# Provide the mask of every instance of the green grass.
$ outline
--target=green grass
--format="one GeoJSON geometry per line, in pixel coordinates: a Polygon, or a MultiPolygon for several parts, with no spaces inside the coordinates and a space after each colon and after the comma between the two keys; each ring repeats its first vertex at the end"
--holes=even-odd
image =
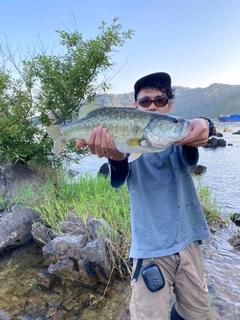
{"type": "Polygon", "coordinates": [[[113,189],[110,185],[109,179],[102,176],[96,177],[89,175],[85,175],[76,180],[70,181],[61,176],[54,181],[48,180],[40,190],[37,196],[33,197],[31,193],[31,186],[30,186],[18,195],[17,201],[27,204],[37,210],[41,218],[53,229],[58,229],[59,223],[65,220],[70,212],[74,211],[75,213],[85,221],[89,217],[104,219],[114,228],[124,233],[128,230],[130,222],[129,211],[129,196],[125,185],[117,189],[113,189]]]}
{"type": "Polygon", "coordinates": [[[221,214],[222,209],[221,207],[217,205],[217,201],[215,197],[212,194],[212,192],[207,185],[202,185],[200,180],[199,180],[196,186],[196,190],[202,207],[207,221],[209,223],[217,223],[217,224],[221,223],[225,223],[225,219],[223,217],[222,212],[221,214]]]}

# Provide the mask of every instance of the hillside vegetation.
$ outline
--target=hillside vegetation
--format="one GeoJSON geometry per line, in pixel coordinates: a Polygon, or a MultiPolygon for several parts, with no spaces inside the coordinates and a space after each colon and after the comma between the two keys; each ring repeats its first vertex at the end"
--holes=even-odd
{"type": "MultiPolygon", "coordinates": [[[[226,115],[236,113],[240,113],[240,85],[229,85],[216,83],[204,88],[198,88],[176,87],[174,105],[171,115],[174,115],[190,119],[200,116],[205,116],[214,119],[218,118],[221,114],[226,115]]],[[[132,107],[134,100],[134,92],[122,94],[104,94],[98,97],[94,102],[110,107],[110,106],[117,107],[132,107]]]]}

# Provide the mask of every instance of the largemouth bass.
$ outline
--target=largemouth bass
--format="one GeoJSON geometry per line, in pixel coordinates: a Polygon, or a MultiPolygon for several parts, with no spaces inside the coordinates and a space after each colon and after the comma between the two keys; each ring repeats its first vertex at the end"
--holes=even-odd
{"type": "Polygon", "coordinates": [[[133,161],[142,154],[159,152],[164,150],[175,142],[181,140],[189,134],[189,127],[190,121],[181,118],[153,112],[148,112],[137,110],[133,108],[123,108],[107,107],[95,105],[86,105],[81,107],[78,120],[66,125],[55,125],[47,127],[46,130],[54,141],[54,152],[59,155],[63,149],[70,140],[80,140],[86,143],[92,130],[96,127],[100,125],[107,128],[113,139],[116,149],[121,152],[131,154],[128,161],[133,161]]]}

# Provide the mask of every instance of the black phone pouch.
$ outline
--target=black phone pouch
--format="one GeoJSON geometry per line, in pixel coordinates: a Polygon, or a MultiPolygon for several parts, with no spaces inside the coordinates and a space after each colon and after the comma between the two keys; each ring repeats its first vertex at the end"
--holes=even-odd
{"type": "Polygon", "coordinates": [[[142,277],[144,281],[146,286],[151,292],[155,292],[160,290],[164,287],[165,283],[165,280],[160,269],[158,265],[154,263],[152,263],[143,268],[142,273],[142,277]]]}

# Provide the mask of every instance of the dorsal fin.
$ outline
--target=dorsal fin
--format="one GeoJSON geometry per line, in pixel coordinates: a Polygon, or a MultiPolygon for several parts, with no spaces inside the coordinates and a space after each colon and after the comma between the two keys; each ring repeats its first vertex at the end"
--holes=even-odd
{"type": "Polygon", "coordinates": [[[79,119],[81,119],[85,117],[91,112],[99,109],[106,108],[105,106],[90,104],[86,105],[85,105],[80,108],[79,115],[79,119]]]}

